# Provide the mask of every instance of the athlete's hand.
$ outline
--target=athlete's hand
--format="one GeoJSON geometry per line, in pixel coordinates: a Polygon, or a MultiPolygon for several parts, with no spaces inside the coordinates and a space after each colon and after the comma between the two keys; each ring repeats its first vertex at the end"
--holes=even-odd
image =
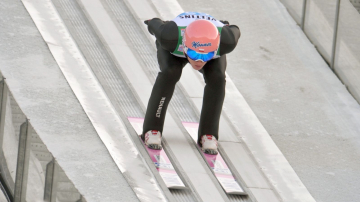
{"type": "Polygon", "coordinates": [[[229,22],[225,20],[221,20],[219,21],[228,26],[229,24],[229,22]]]}
{"type": "MultiPolygon", "coordinates": [[[[153,20],[151,19],[147,20],[146,21],[145,19],[144,24],[148,25],[149,21],[153,20]]],[[[163,23],[166,23],[170,21],[168,21],[163,21],[163,23]]]]}
{"type": "Polygon", "coordinates": [[[144,24],[148,25],[148,24],[151,19],[147,20],[146,21],[145,19],[144,24]]]}

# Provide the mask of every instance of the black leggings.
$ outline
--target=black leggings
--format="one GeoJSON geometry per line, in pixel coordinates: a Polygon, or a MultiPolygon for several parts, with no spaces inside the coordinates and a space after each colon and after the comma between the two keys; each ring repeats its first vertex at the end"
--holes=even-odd
{"type": "MultiPolygon", "coordinates": [[[[162,132],[167,108],[173,94],[176,84],[180,79],[183,67],[188,63],[187,59],[174,56],[168,51],[164,50],[158,42],[156,41],[158,62],[161,70],[158,74],[148,104],[143,127],[143,134],[150,130],[157,130],[162,132]]],[[[225,95],[225,84],[226,56],[224,55],[219,58],[210,60],[200,71],[203,75],[206,84],[204,90],[203,102],[200,119],[198,135],[198,144],[202,135],[207,134],[214,135],[218,140],[219,123],[222,107],[225,95]]]]}

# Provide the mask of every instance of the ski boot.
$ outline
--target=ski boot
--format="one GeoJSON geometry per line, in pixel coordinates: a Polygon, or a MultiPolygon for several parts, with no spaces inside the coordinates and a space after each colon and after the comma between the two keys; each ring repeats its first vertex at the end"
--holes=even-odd
{"type": "Polygon", "coordinates": [[[203,135],[201,138],[202,150],[204,153],[214,155],[218,154],[218,150],[217,149],[218,145],[217,140],[213,135],[210,135],[206,134],[208,135],[203,135]]]}
{"type": "Polygon", "coordinates": [[[151,130],[146,133],[145,132],[145,137],[144,141],[146,146],[151,149],[160,150],[162,149],[161,142],[161,132],[156,130],[151,130]]]}

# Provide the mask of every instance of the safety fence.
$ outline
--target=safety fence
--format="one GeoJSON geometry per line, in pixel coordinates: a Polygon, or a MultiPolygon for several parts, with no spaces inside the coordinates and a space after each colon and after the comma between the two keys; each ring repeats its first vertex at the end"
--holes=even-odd
{"type": "Polygon", "coordinates": [[[0,199],[5,199],[9,201],[22,202],[26,201],[31,202],[35,201],[58,202],[65,201],[84,202],[85,200],[71,182],[56,161],[36,132],[25,115],[21,110],[9,90],[5,80],[1,76],[0,87],[0,178],[0,186],[3,193],[0,193],[0,199]]]}
{"type": "Polygon", "coordinates": [[[360,34],[360,15],[349,0],[301,0],[296,1],[292,0],[280,0],[288,10],[291,15],[302,29],[309,39],[315,46],[324,59],[329,65],[334,72],[344,84],[357,101],[360,103],[360,34]]]}

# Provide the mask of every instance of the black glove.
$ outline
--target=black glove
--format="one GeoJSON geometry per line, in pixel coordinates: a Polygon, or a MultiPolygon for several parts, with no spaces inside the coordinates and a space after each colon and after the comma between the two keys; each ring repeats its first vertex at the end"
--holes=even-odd
{"type": "MultiPolygon", "coordinates": [[[[151,19],[147,20],[146,21],[145,19],[144,24],[148,25],[149,21],[153,20],[151,19]]],[[[163,21],[163,23],[166,23],[170,21],[168,21],[163,21]]]]}
{"type": "Polygon", "coordinates": [[[151,19],[147,20],[146,21],[145,19],[144,24],[148,25],[148,24],[151,19]]]}
{"type": "Polygon", "coordinates": [[[220,22],[228,26],[229,24],[229,22],[225,20],[219,20],[220,22]]]}

